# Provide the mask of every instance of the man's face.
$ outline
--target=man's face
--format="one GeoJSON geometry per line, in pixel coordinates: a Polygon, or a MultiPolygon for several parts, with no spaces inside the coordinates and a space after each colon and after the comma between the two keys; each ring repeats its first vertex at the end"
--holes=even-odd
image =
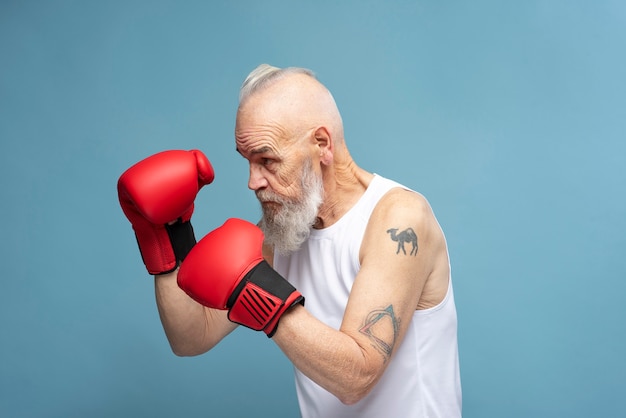
{"type": "Polygon", "coordinates": [[[263,216],[260,225],[265,234],[265,242],[273,246],[278,253],[288,253],[297,250],[308,237],[315,222],[324,197],[322,174],[319,164],[320,148],[315,134],[319,127],[316,107],[310,104],[316,101],[317,84],[312,84],[310,77],[294,77],[286,78],[249,96],[238,108],[235,131],[237,150],[249,163],[250,172],[248,187],[255,192],[261,204],[263,216]]]}
{"type": "Polygon", "coordinates": [[[311,159],[307,159],[295,178],[299,179],[299,192],[297,196],[287,197],[268,189],[260,189],[255,192],[261,204],[263,214],[260,225],[265,235],[266,243],[272,245],[275,251],[281,254],[287,254],[297,250],[310,234],[310,229],[315,222],[318,210],[323,200],[323,185],[321,176],[314,172],[311,159]]]}
{"type": "Polygon", "coordinates": [[[260,226],[264,233],[266,243],[272,245],[277,252],[284,254],[297,250],[309,235],[311,226],[315,223],[317,213],[323,199],[323,188],[322,175],[315,172],[311,155],[314,150],[310,141],[312,130],[302,131],[297,135],[293,135],[294,131],[270,122],[259,123],[251,118],[240,117],[237,122],[236,135],[237,151],[249,161],[250,173],[248,185],[255,193],[261,205],[263,215],[260,226]]]}

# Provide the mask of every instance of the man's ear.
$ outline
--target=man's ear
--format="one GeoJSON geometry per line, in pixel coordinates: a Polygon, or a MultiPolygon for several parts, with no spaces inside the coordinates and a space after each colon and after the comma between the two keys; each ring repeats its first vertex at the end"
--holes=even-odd
{"type": "Polygon", "coordinates": [[[314,133],[314,138],[319,149],[320,153],[320,160],[323,164],[328,165],[332,162],[333,158],[334,148],[334,144],[333,139],[328,129],[322,126],[316,129],[314,133]]]}

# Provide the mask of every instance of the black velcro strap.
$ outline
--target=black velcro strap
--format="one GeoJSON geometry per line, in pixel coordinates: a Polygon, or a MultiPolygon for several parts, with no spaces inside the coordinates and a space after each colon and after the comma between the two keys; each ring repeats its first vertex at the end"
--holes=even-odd
{"type": "Polygon", "coordinates": [[[244,278],[240,282],[227,301],[227,306],[229,309],[233,305],[239,294],[243,289],[247,282],[251,282],[280,299],[284,302],[296,289],[284,278],[277,272],[264,260],[263,260],[248,272],[244,278]]]}
{"type": "Polygon", "coordinates": [[[172,247],[177,261],[182,262],[194,246],[197,243],[191,222],[187,221],[183,222],[180,218],[175,223],[166,225],[165,227],[169,236],[172,247]]]}

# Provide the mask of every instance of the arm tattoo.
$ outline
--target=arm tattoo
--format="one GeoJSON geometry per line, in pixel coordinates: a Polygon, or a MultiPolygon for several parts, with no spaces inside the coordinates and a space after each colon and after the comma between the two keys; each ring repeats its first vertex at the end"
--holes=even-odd
{"type": "Polygon", "coordinates": [[[397,234],[398,228],[392,228],[385,231],[390,234],[391,241],[399,242],[396,253],[397,255],[401,249],[406,256],[406,251],[404,245],[405,242],[413,244],[410,255],[417,255],[418,248],[417,237],[416,233],[412,228],[408,228],[397,234]]]}
{"type": "Polygon", "coordinates": [[[364,325],[360,328],[359,332],[367,336],[370,340],[375,348],[383,355],[385,362],[389,359],[393,351],[399,330],[399,320],[395,315],[391,304],[387,308],[380,310],[375,310],[369,313],[364,321],[364,325]]]}

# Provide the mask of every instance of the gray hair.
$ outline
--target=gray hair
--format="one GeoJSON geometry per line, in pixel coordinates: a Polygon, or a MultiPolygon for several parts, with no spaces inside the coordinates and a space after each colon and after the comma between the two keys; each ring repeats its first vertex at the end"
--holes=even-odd
{"type": "Polygon", "coordinates": [[[280,68],[272,66],[268,64],[261,64],[250,73],[244,81],[240,89],[239,100],[240,105],[250,96],[254,93],[268,86],[290,74],[304,74],[316,79],[314,72],[308,69],[299,67],[294,67],[280,68]]]}

